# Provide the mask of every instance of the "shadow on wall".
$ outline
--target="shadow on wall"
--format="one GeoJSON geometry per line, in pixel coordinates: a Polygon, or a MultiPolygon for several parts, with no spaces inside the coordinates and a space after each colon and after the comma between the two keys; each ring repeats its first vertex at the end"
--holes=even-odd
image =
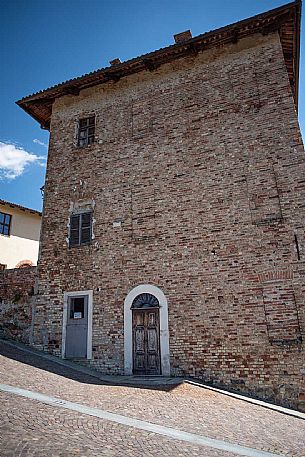
{"type": "Polygon", "coordinates": [[[11,230],[11,236],[17,237],[22,239],[35,241],[39,242],[40,234],[41,221],[41,217],[37,215],[28,215],[20,211],[15,214],[14,213],[12,217],[11,230]]]}

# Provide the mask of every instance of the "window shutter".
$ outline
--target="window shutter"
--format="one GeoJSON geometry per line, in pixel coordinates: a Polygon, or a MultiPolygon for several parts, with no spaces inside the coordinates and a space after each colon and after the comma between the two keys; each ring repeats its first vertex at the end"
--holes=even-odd
{"type": "Polygon", "coordinates": [[[69,241],[71,246],[80,244],[79,236],[80,220],[80,215],[72,215],[70,219],[70,239],[69,241]]]}
{"type": "Polygon", "coordinates": [[[69,245],[74,246],[91,243],[92,223],[92,212],[84,212],[86,213],[75,214],[70,217],[70,232],[69,245]]]}
{"type": "Polygon", "coordinates": [[[91,226],[92,214],[90,213],[84,213],[80,216],[82,216],[81,229],[81,238],[80,242],[81,244],[86,243],[90,243],[91,239],[91,226]]]}

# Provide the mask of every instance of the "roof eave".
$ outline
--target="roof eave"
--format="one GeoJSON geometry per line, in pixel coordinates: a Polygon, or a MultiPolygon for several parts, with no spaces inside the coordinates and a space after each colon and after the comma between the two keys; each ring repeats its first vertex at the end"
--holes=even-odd
{"type": "Polygon", "coordinates": [[[15,102],[20,108],[21,108],[35,120],[39,123],[41,128],[45,130],[49,130],[50,128],[50,121],[47,121],[43,122],[43,120],[37,115],[34,112],[28,105],[27,103],[22,103],[22,101],[20,100],[15,102]]]}
{"type": "Polygon", "coordinates": [[[25,207],[21,205],[10,202],[0,199],[0,205],[5,206],[12,207],[10,208],[15,208],[24,212],[30,213],[41,217],[42,215],[42,213],[40,211],[33,209],[25,207]]]}
{"type": "Polygon", "coordinates": [[[82,89],[111,81],[116,82],[121,78],[145,70],[152,71],[163,64],[184,56],[188,53],[195,53],[202,50],[228,43],[252,34],[260,32],[265,34],[279,30],[283,22],[294,12],[294,36],[292,47],[294,66],[294,81],[293,88],[296,108],[298,104],[299,53],[300,30],[301,0],[296,1],[258,15],[200,35],[182,43],[175,44],[130,60],[111,67],[103,68],[93,72],[59,84],[42,91],[26,97],[16,102],[25,111],[41,124],[42,128],[49,129],[53,101],[57,98],[66,95],[77,95],[82,89]],[[49,109],[47,116],[37,114],[38,109],[44,110],[49,109]],[[31,108],[31,104],[37,107],[36,111],[31,108]]]}

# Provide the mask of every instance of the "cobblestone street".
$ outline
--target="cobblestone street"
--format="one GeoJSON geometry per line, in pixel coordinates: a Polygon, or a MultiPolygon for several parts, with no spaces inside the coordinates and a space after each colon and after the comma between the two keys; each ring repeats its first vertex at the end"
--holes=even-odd
{"type": "Polygon", "coordinates": [[[187,384],[160,389],[107,385],[95,378],[44,359],[34,354],[30,354],[1,342],[1,377],[0,382],[4,385],[11,386],[63,400],[113,414],[114,419],[108,420],[88,414],[67,409],[54,405],[1,390],[1,456],[178,456],[204,456],[208,457],[242,455],[275,455],[305,457],[305,423],[301,418],[294,417],[199,387],[187,384]],[[186,432],[192,436],[222,441],[234,447],[225,449],[216,448],[196,442],[196,437],[187,441],[169,436],[172,429],[181,433],[186,432]],[[163,426],[164,434],[156,433],[144,429],[147,423],[163,426]],[[130,425],[123,425],[115,420],[122,416],[130,420],[130,425]],[[134,419],[138,420],[132,425],[134,419]]]}

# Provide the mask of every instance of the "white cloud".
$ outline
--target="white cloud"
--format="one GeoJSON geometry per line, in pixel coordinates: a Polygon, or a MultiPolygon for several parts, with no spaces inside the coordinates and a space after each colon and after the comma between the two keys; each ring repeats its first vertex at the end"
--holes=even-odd
{"type": "Polygon", "coordinates": [[[45,166],[46,157],[36,155],[26,151],[23,148],[11,143],[6,143],[0,142],[0,180],[7,179],[14,179],[19,176],[23,174],[26,166],[30,164],[34,164],[42,166],[45,166]]]}
{"type": "Polygon", "coordinates": [[[47,144],[43,142],[38,139],[34,139],[33,142],[34,143],[38,144],[46,148],[48,148],[48,145],[47,144]]]}

